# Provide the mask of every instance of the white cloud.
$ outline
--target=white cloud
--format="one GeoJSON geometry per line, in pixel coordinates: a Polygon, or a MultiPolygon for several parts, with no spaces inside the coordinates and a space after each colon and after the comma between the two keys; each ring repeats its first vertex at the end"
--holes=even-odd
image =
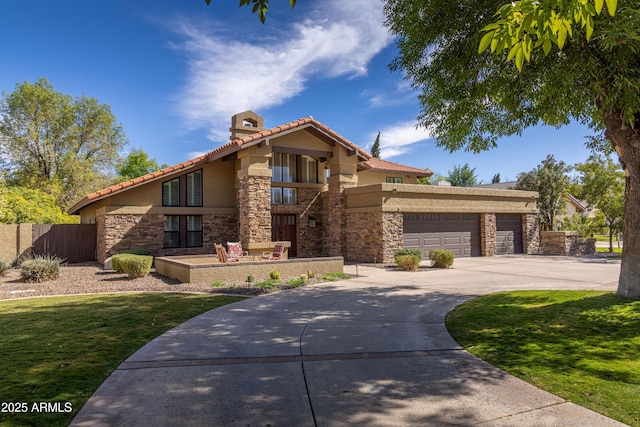
{"type": "MultiPolygon", "coordinates": [[[[409,122],[402,122],[380,130],[381,158],[386,159],[406,153],[412,149],[411,145],[420,142],[433,138],[429,131],[421,127],[417,127],[414,120],[409,122]]],[[[371,135],[370,139],[375,140],[377,133],[371,135]]]]}
{"type": "Polygon", "coordinates": [[[231,115],[249,109],[257,111],[280,105],[304,91],[309,79],[316,77],[326,78],[353,77],[366,74],[369,61],[386,46],[392,42],[392,37],[383,25],[382,6],[379,0],[331,0],[317,3],[319,8],[301,22],[292,24],[286,31],[279,30],[276,35],[269,33],[263,42],[241,41],[238,35],[243,35],[241,27],[233,27],[233,38],[217,33],[208,32],[191,23],[183,21],[180,27],[173,29],[184,37],[185,41],[175,47],[187,54],[188,76],[184,89],[179,95],[177,108],[190,129],[207,128],[211,139],[218,141],[227,139],[231,115]]]}

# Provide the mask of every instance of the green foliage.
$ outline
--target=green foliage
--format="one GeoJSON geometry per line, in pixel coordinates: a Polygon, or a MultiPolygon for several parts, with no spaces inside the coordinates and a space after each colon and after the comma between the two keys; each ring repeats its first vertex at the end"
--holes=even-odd
{"type": "Polygon", "coordinates": [[[280,278],[280,272],[276,270],[274,270],[269,273],[272,280],[279,280],[280,278]]]}
{"type": "Polygon", "coordinates": [[[398,268],[405,271],[415,271],[418,269],[421,259],[421,257],[414,255],[395,255],[395,261],[398,268]]]}
{"type": "Polygon", "coordinates": [[[498,173],[493,176],[491,183],[495,184],[496,183],[500,183],[501,181],[500,173],[498,173]]]}
{"type": "MultiPolygon", "coordinates": [[[[268,12],[268,8],[269,0],[240,0],[239,6],[249,6],[253,4],[252,13],[256,13],[259,19],[263,24],[266,20],[266,13],[268,12]]],[[[289,0],[291,8],[294,8],[297,0],[289,0]]],[[[211,2],[211,0],[204,0],[208,6],[211,2]]]]}
{"type": "Polygon", "coordinates": [[[153,261],[153,256],[139,255],[127,253],[113,255],[111,258],[112,268],[117,272],[127,274],[129,278],[136,278],[143,277],[150,273],[151,268],[153,261]]]}
{"type": "Polygon", "coordinates": [[[130,248],[132,249],[128,249],[121,252],[123,254],[143,255],[149,255],[151,254],[151,250],[147,248],[130,248]]]}
{"type": "Polygon", "coordinates": [[[28,411],[24,413],[2,414],[2,426],[24,426],[66,427],[91,395],[124,360],[145,344],[163,333],[197,315],[227,304],[243,300],[245,297],[195,294],[165,293],[135,293],[137,294],[92,295],[21,299],[0,302],[2,363],[3,368],[0,374],[0,396],[10,396],[14,402],[31,402],[35,399],[51,401],[63,400],[71,403],[75,411],[68,413],[28,411]]]}
{"type": "Polygon", "coordinates": [[[586,238],[593,238],[595,234],[600,233],[603,228],[603,223],[594,218],[592,218],[576,213],[571,216],[563,218],[561,229],[568,231],[577,231],[579,237],[586,238]]]}
{"type": "Polygon", "coordinates": [[[256,278],[252,275],[248,275],[247,280],[248,283],[252,283],[255,279],[256,278]]]}
{"type": "Polygon", "coordinates": [[[214,287],[224,287],[225,285],[226,284],[221,281],[217,280],[218,281],[215,281],[211,284],[213,288],[214,287]]]}
{"type": "Polygon", "coordinates": [[[492,294],[473,299],[457,307],[447,315],[446,325],[453,338],[470,352],[503,370],[562,398],[630,425],[640,426],[637,414],[640,406],[640,372],[637,365],[640,352],[640,302],[622,298],[610,292],[582,291],[512,291],[492,294]]]}
{"type": "Polygon", "coordinates": [[[0,149],[5,155],[9,182],[15,185],[41,190],[55,197],[60,206],[65,207],[82,196],[103,186],[106,181],[105,172],[113,168],[119,158],[118,152],[126,143],[124,132],[108,105],[99,103],[97,99],[84,96],[74,98],[56,91],[46,79],[42,78],[35,83],[26,82],[17,85],[13,93],[4,92],[0,104],[0,149]]]}
{"type": "Polygon", "coordinates": [[[54,280],[59,277],[59,269],[62,259],[54,256],[42,255],[38,255],[20,262],[20,273],[21,279],[25,282],[40,282],[54,280]]]}
{"type": "Polygon", "coordinates": [[[594,18],[601,13],[605,1],[609,15],[614,16],[617,8],[617,0],[594,0],[594,2],[581,0],[566,1],[560,0],[549,0],[542,2],[535,0],[521,0],[503,5],[496,14],[498,18],[495,22],[485,26],[482,30],[485,34],[480,41],[478,50],[479,54],[490,47],[491,53],[498,54],[508,50],[507,61],[514,60],[517,68],[521,71],[525,60],[530,62],[533,49],[542,48],[546,56],[550,53],[554,44],[562,50],[568,38],[573,37],[574,30],[583,29],[586,41],[590,40],[594,31],[594,18]]]}
{"type": "Polygon", "coordinates": [[[423,254],[422,250],[418,249],[403,249],[395,251],[394,255],[394,259],[398,257],[398,256],[402,256],[409,255],[417,257],[421,260],[423,256],[423,254]]]}
{"type": "Polygon", "coordinates": [[[515,189],[520,190],[536,191],[540,194],[537,200],[541,230],[553,230],[555,225],[555,218],[565,212],[566,208],[565,194],[569,188],[570,182],[568,174],[573,168],[567,165],[562,161],[556,161],[553,155],[549,155],[536,168],[528,172],[519,174],[515,189]]]}
{"type": "Polygon", "coordinates": [[[315,277],[315,273],[313,271],[309,270],[307,273],[308,278],[311,279],[315,277]]]}
{"type": "Polygon", "coordinates": [[[10,267],[10,264],[6,263],[5,262],[0,260],[0,277],[1,277],[5,276],[6,272],[10,267]]]}
{"type": "Polygon", "coordinates": [[[301,277],[288,280],[286,283],[288,284],[286,285],[297,287],[302,286],[308,281],[303,277],[301,275],[301,277]]]}
{"type": "Polygon", "coordinates": [[[454,262],[454,252],[447,250],[431,250],[428,256],[431,261],[432,267],[441,268],[448,268],[452,266],[454,262]]]}
{"type": "Polygon", "coordinates": [[[371,154],[373,157],[380,158],[380,132],[378,132],[377,136],[373,145],[371,149],[371,154]]]}
{"type": "Polygon", "coordinates": [[[344,280],[352,278],[351,277],[351,276],[347,274],[339,272],[331,272],[323,275],[320,280],[323,281],[336,281],[340,279],[344,280]]]}
{"type": "Polygon", "coordinates": [[[68,215],[64,213],[53,196],[40,190],[14,186],[0,188],[2,192],[0,211],[0,223],[9,224],[27,223],[46,224],[54,224],[79,223],[79,217],[68,215]]]}
{"type": "Polygon", "coordinates": [[[149,158],[148,154],[140,148],[136,149],[132,148],[127,156],[118,167],[117,172],[121,180],[124,181],[136,178],[142,176],[160,169],[160,167],[155,158],[149,158]]]}
{"type": "Polygon", "coordinates": [[[255,286],[262,289],[269,290],[275,290],[276,288],[275,284],[279,283],[279,279],[270,279],[257,283],[255,286]]]}
{"type": "Polygon", "coordinates": [[[449,176],[448,174],[447,179],[453,186],[466,187],[472,187],[477,185],[480,183],[477,176],[475,172],[476,168],[471,168],[467,162],[463,166],[455,165],[453,171],[449,171],[449,176]]]}

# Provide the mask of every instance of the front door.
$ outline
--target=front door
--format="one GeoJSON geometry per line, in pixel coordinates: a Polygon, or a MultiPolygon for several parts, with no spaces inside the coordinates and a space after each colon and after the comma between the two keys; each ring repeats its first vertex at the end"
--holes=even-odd
{"type": "Polygon", "coordinates": [[[297,242],[296,219],[296,215],[285,214],[287,215],[278,214],[276,215],[272,215],[272,241],[276,242],[281,241],[287,241],[291,242],[291,246],[288,250],[288,257],[297,257],[297,242]]]}

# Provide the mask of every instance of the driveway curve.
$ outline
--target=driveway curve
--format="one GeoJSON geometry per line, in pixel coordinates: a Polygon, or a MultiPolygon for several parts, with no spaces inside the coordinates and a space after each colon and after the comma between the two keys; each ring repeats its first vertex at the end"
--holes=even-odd
{"type": "MultiPolygon", "coordinates": [[[[202,314],[154,339],[130,357],[102,384],[74,419],[71,426],[368,426],[582,426],[586,425],[613,426],[622,424],[536,388],[488,364],[466,352],[449,336],[444,323],[445,314],[458,304],[479,295],[502,290],[523,289],[577,289],[616,290],[620,261],[603,258],[516,256],[457,259],[453,269],[415,272],[393,272],[358,265],[359,276],[350,280],[318,285],[253,298],[202,314]]],[[[356,266],[347,266],[347,272],[356,274],[356,266]]]]}

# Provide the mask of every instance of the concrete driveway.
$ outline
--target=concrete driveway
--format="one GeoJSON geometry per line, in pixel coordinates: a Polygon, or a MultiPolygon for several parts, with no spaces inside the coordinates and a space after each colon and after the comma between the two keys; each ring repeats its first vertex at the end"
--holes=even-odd
{"type": "MultiPolygon", "coordinates": [[[[451,308],[475,296],[502,290],[523,289],[574,289],[615,290],[619,271],[618,259],[527,256],[456,259],[453,269],[416,272],[394,272],[358,266],[359,277],[347,281],[318,285],[257,297],[200,315],[148,343],[120,366],[95,393],[73,421],[73,426],[465,426],[470,425],[495,426],[612,426],[621,424],[536,388],[466,353],[449,335],[444,324],[444,317],[451,308]]],[[[348,265],[347,272],[355,273],[357,267],[348,265]]]]}

